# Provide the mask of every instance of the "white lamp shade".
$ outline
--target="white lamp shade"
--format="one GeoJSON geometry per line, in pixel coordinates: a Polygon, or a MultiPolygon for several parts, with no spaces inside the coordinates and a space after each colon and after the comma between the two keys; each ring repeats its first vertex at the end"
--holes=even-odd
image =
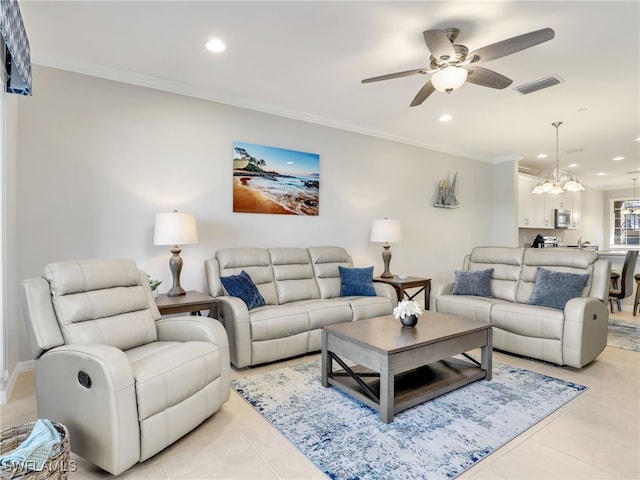
{"type": "Polygon", "coordinates": [[[190,213],[185,213],[171,212],[169,213],[160,213],[156,215],[154,241],[154,245],[181,245],[198,243],[198,237],[195,216],[190,213]]]}
{"type": "Polygon", "coordinates": [[[467,79],[468,71],[461,67],[449,66],[431,75],[431,80],[432,84],[436,90],[449,93],[454,90],[455,90],[463,85],[467,79]]]}
{"type": "Polygon", "coordinates": [[[372,242],[391,243],[396,243],[401,241],[401,236],[400,221],[391,219],[384,218],[386,219],[378,219],[373,221],[372,225],[370,241],[372,242]]]}

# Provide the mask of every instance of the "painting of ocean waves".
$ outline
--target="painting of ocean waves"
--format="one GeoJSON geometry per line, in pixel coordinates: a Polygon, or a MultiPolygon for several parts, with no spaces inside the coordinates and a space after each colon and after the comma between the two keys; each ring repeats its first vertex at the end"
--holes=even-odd
{"type": "Polygon", "coordinates": [[[310,153],[239,142],[234,142],[233,169],[234,184],[233,189],[233,212],[305,215],[318,216],[320,183],[319,174],[319,155],[310,153]]]}

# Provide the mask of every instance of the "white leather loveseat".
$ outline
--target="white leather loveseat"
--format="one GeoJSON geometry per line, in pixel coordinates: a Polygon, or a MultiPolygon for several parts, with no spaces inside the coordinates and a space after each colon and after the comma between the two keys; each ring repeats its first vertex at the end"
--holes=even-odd
{"type": "Polygon", "coordinates": [[[397,303],[396,293],[390,285],[373,282],[375,296],[341,296],[341,279],[339,267],[352,267],[352,260],[344,248],[332,246],[303,248],[234,248],[218,250],[214,258],[204,261],[209,292],[217,301],[217,317],[223,324],[228,334],[232,364],[239,368],[275,361],[320,350],[321,346],[321,328],[325,325],[346,322],[390,314],[397,303]],[[244,301],[229,294],[223,287],[221,277],[240,274],[243,270],[248,274],[264,299],[264,305],[249,309],[244,301]]]}
{"type": "MultiPolygon", "coordinates": [[[[610,275],[610,262],[598,258],[597,252],[584,250],[552,248],[475,247],[464,259],[462,272],[487,272],[490,268],[490,296],[466,295],[453,295],[454,283],[434,285],[431,297],[431,308],[439,312],[482,320],[493,324],[493,346],[497,349],[558,364],[580,368],[595,359],[606,346],[608,323],[608,313],[606,302],[608,298],[610,275]],[[568,288],[568,280],[563,282],[562,275],[548,272],[563,272],[567,274],[589,274],[584,287],[580,288],[579,297],[568,300],[562,309],[539,305],[564,294],[563,289],[568,288]],[[554,274],[559,281],[545,286],[540,280],[554,274]],[[529,304],[535,293],[535,304],[529,304]]],[[[465,274],[456,272],[457,280],[465,274]]]]}

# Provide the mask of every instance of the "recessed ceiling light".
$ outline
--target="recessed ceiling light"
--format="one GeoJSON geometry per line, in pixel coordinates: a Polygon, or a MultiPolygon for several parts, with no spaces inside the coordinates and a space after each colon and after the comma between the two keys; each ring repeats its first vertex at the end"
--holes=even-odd
{"type": "Polygon", "coordinates": [[[539,154],[537,156],[538,159],[543,159],[548,157],[548,155],[543,153],[539,154]]]}
{"type": "Polygon", "coordinates": [[[443,122],[447,122],[451,121],[453,117],[452,116],[448,114],[443,114],[439,119],[439,121],[443,122]]]}
{"type": "Polygon", "coordinates": [[[207,51],[208,50],[212,52],[217,53],[223,52],[226,48],[226,45],[218,38],[211,38],[206,44],[207,51]]]}
{"type": "Polygon", "coordinates": [[[595,174],[598,176],[604,176],[607,174],[603,172],[599,172],[595,174]]]}
{"type": "Polygon", "coordinates": [[[573,164],[569,164],[568,167],[570,168],[574,168],[579,166],[579,164],[575,163],[571,163],[573,164]]]}
{"type": "Polygon", "coordinates": [[[620,161],[625,159],[625,157],[623,156],[617,156],[613,158],[613,161],[620,161]]]}

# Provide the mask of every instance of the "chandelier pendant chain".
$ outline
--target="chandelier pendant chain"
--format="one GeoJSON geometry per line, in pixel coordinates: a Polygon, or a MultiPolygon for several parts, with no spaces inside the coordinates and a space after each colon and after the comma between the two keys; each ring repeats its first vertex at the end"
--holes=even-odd
{"type": "Polygon", "coordinates": [[[559,184],[559,131],[558,131],[560,126],[564,122],[558,121],[552,123],[552,124],[556,129],[556,174],[555,176],[556,184],[559,184]]]}

